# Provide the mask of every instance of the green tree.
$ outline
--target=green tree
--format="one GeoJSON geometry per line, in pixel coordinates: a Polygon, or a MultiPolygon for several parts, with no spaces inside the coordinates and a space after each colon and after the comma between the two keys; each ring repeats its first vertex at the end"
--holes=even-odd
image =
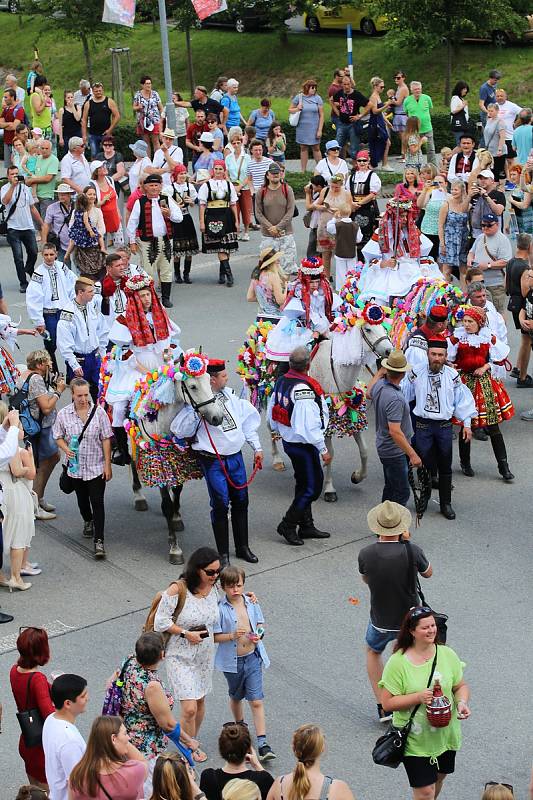
{"type": "Polygon", "coordinates": [[[519,0],[492,0],[486,5],[481,5],[471,0],[373,0],[372,5],[372,13],[376,15],[384,14],[392,23],[385,41],[399,48],[415,47],[419,50],[424,47],[427,51],[445,44],[447,48],[447,65],[444,96],[444,102],[449,103],[454,56],[465,37],[488,35],[495,29],[519,32],[525,29],[525,19],[519,12],[519,0]]]}
{"type": "Polygon", "coordinates": [[[57,32],[58,36],[73,39],[78,39],[82,44],[88,79],[93,81],[93,71],[91,55],[91,45],[97,42],[108,40],[123,28],[102,22],[104,0],[26,0],[23,4],[23,10],[27,13],[42,20],[42,25],[57,32]]]}

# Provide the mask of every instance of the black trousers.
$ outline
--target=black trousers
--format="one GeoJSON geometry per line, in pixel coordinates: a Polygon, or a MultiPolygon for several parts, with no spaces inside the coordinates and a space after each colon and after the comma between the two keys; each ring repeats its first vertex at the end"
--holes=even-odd
{"type": "Polygon", "coordinates": [[[90,480],[75,479],[75,489],[79,510],[84,522],[94,522],[94,540],[104,539],[105,512],[104,503],[104,498],[106,482],[102,475],[90,480]]]}

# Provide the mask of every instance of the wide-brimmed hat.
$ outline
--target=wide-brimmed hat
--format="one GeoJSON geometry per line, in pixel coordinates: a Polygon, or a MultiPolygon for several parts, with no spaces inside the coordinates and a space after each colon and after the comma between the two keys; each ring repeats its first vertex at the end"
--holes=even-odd
{"type": "Polygon", "coordinates": [[[95,160],[90,163],[90,171],[92,175],[96,170],[105,165],[104,161],[99,160],[95,160]]]}
{"type": "Polygon", "coordinates": [[[376,534],[385,537],[392,537],[409,531],[412,519],[411,513],[408,509],[401,505],[391,501],[387,500],[368,511],[367,520],[369,529],[376,534]]]}
{"type": "Polygon", "coordinates": [[[403,373],[407,372],[410,368],[404,353],[400,350],[392,350],[389,356],[381,361],[381,366],[387,370],[394,372],[403,373]]]}
{"type": "Polygon", "coordinates": [[[198,140],[203,143],[213,143],[214,141],[214,135],[209,132],[203,132],[198,140]]]}
{"type": "Polygon", "coordinates": [[[335,139],[326,142],[326,146],[325,147],[326,151],[328,151],[334,149],[339,149],[340,151],[340,146],[338,141],[335,139]]]}
{"type": "Polygon", "coordinates": [[[259,270],[262,270],[273,263],[281,258],[281,252],[279,251],[272,252],[272,248],[267,248],[262,250],[259,257],[259,270]],[[265,259],[264,261],[261,259],[265,259]]]}
{"type": "Polygon", "coordinates": [[[166,129],[162,132],[162,136],[173,139],[177,138],[174,130],[169,128],[164,128],[166,129]]]}
{"type": "Polygon", "coordinates": [[[129,144],[129,148],[132,150],[135,155],[143,157],[148,155],[148,147],[147,143],[143,140],[137,140],[134,144],[129,144]]]}
{"type": "Polygon", "coordinates": [[[55,190],[55,193],[75,193],[75,190],[67,184],[65,183],[60,183],[55,190]]]}

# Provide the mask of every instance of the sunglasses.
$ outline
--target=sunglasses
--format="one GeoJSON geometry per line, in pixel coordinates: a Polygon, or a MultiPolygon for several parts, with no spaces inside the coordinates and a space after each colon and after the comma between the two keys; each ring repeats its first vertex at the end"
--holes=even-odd
{"type": "Polygon", "coordinates": [[[356,159],[356,163],[368,163],[368,159],[356,159]]]}
{"type": "Polygon", "coordinates": [[[493,223],[481,223],[481,226],[479,226],[483,229],[484,228],[489,228],[498,223],[495,222],[493,223]]]}
{"type": "Polygon", "coordinates": [[[494,786],[502,786],[506,788],[514,795],[514,789],[512,785],[507,783],[503,783],[492,781],[485,783],[485,789],[487,789],[487,787],[494,786]]]}
{"type": "Polygon", "coordinates": [[[248,728],[248,724],[243,720],[238,722],[232,721],[227,722],[223,723],[222,727],[225,728],[231,727],[237,725],[247,728],[248,728]]]}
{"type": "Polygon", "coordinates": [[[409,614],[410,612],[410,619],[413,620],[418,618],[427,614],[432,614],[433,610],[427,606],[416,606],[411,608],[409,614]]]}
{"type": "Polygon", "coordinates": [[[20,626],[19,629],[19,635],[24,631],[29,629],[33,629],[39,631],[44,631],[45,629],[40,627],[34,626],[20,626]]]}
{"type": "Polygon", "coordinates": [[[333,148],[329,148],[328,152],[339,151],[340,148],[338,147],[331,147],[333,148]]]}
{"type": "Polygon", "coordinates": [[[404,76],[394,76],[394,80],[399,80],[404,76]]]}
{"type": "Polygon", "coordinates": [[[220,574],[221,570],[220,568],[216,569],[208,569],[202,568],[202,569],[207,576],[212,577],[213,577],[220,574]]]}

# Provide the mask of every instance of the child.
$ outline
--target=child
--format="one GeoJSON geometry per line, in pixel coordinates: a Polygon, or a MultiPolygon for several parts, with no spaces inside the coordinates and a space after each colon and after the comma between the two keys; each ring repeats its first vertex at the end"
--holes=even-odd
{"type": "Polygon", "coordinates": [[[243,141],[243,147],[246,153],[249,153],[249,145],[256,137],[256,130],[254,126],[246,126],[244,130],[243,141]]]}
{"type": "Polygon", "coordinates": [[[103,251],[105,250],[103,238],[98,232],[97,228],[91,224],[89,217],[89,201],[87,197],[84,193],[80,193],[77,197],[75,205],[74,216],[72,224],[69,230],[69,235],[75,246],[82,249],[98,247],[103,251]]]}
{"type": "Polygon", "coordinates": [[[285,163],[286,137],[282,130],[280,123],[274,120],[267,135],[266,142],[268,156],[277,163],[285,163]]]}
{"type": "Polygon", "coordinates": [[[327,222],[326,231],[335,237],[335,289],[339,292],[345,282],[348,270],[355,270],[357,262],[357,245],[362,239],[362,233],[358,224],[350,218],[351,208],[348,204],[337,209],[333,218],[327,222]]]}
{"type": "Polygon", "coordinates": [[[259,759],[265,761],[276,757],[268,743],[266,737],[262,667],[268,668],[270,663],[262,640],[264,633],[264,624],[263,615],[259,604],[253,603],[243,594],[245,578],[244,570],[229,564],[220,574],[220,584],[225,593],[225,597],[219,601],[219,624],[214,627],[214,641],[219,643],[215,658],[215,668],[223,672],[228,683],[230,700],[230,707],[236,722],[242,724],[244,720],[242,700],[247,699],[250,705],[256,733],[259,759]]]}
{"type": "MultiPolygon", "coordinates": [[[[26,145],[26,149],[28,153],[28,156],[25,162],[24,171],[28,173],[33,177],[35,174],[37,162],[37,156],[40,155],[40,147],[39,140],[29,139],[26,145]]],[[[33,197],[37,202],[37,184],[33,184],[31,187],[33,197]]]]}
{"type": "Polygon", "coordinates": [[[427,137],[420,135],[420,122],[419,117],[411,116],[407,118],[405,131],[402,134],[402,142],[406,155],[405,166],[415,167],[420,170],[422,163],[421,146],[427,142],[427,137]]]}
{"type": "Polygon", "coordinates": [[[449,165],[453,152],[451,148],[447,147],[443,147],[440,151],[441,161],[439,169],[439,174],[443,176],[447,180],[449,165]]]}
{"type": "Polygon", "coordinates": [[[175,280],[179,285],[180,283],[191,284],[190,273],[192,261],[192,256],[199,252],[199,246],[194,222],[189,210],[194,206],[197,196],[197,192],[194,184],[190,183],[186,168],[183,164],[177,164],[172,173],[171,195],[182,211],[183,219],[180,223],[172,223],[173,237],[173,248],[175,280]],[[181,273],[181,256],[184,256],[184,271],[182,280],[181,273]]]}

